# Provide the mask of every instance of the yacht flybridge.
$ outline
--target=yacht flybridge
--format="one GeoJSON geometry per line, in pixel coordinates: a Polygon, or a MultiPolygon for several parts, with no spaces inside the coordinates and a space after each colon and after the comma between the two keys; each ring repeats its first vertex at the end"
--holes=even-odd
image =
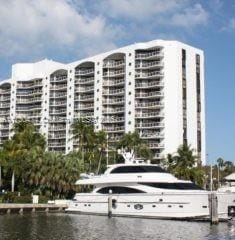
{"type": "MultiPolygon", "coordinates": [[[[68,212],[76,212],[90,214],[108,215],[108,199],[112,196],[112,215],[117,216],[121,216],[178,219],[196,218],[203,219],[209,217],[209,209],[208,196],[210,192],[202,189],[190,181],[179,180],[171,174],[167,172],[157,165],[153,164],[147,163],[142,160],[135,159],[133,152],[129,152],[121,151],[125,160],[124,164],[109,165],[104,174],[96,176],[92,174],[81,174],[81,178],[76,183],[76,185],[91,185],[94,187],[92,193],[77,193],[74,197],[67,209],[68,212]]],[[[220,219],[226,219],[230,218],[230,210],[235,204],[235,194],[227,193],[217,193],[218,205],[218,214],[220,219]]]]}

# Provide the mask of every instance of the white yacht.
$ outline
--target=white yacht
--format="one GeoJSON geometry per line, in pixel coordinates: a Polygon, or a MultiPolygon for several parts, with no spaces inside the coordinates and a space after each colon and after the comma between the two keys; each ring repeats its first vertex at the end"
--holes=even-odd
{"type": "MultiPolygon", "coordinates": [[[[124,164],[109,165],[104,174],[96,176],[92,174],[88,175],[85,174],[81,175],[81,179],[76,182],[77,185],[93,185],[93,191],[89,193],[77,193],[67,208],[67,212],[75,212],[89,214],[107,215],[110,207],[108,203],[111,196],[111,210],[113,216],[141,217],[148,218],[175,219],[203,219],[209,217],[209,208],[208,197],[210,192],[202,189],[190,181],[179,180],[171,174],[167,172],[157,165],[135,159],[133,152],[122,152],[125,162],[124,164]]],[[[216,193],[218,201],[218,213],[219,219],[229,219],[235,205],[235,194],[227,193],[216,193]]]]}

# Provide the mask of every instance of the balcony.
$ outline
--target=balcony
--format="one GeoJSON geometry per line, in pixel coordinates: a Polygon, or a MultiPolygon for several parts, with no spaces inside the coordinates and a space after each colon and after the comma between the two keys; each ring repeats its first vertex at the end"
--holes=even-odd
{"type": "Polygon", "coordinates": [[[37,90],[39,91],[17,91],[16,96],[28,96],[33,95],[33,96],[37,95],[41,95],[42,94],[42,90],[37,90]]]}
{"type": "Polygon", "coordinates": [[[152,142],[148,143],[149,148],[152,149],[164,148],[164,144],[162,143],[150,143],[152,142]]]}
{"type": "Polygon", "coordinates": [[[10,108],[10,103],[2,103],[1,105],[0,103],[0,108],[10,108]]]}
{"type": "Polygon", "coordinates": [[[93,85],[91,86],[83,87],[79,87],[75,88],[75,92],[82,92],[83,93],[94,92],[94,86],[93,85]]]}
{"type": "Polygon", "coordinates": [[[43,85],[41,80],[40,82],[28,83],[19,83],[18,81],[17,85],[17,89],[24,89],[31,88],[42,87],[43,85]]]}
{"type": "Polygon", "coordinates": [[[75,96],[75,99],[73,100],[78,101],[83,101],[83,102],[87,101],[91,102],[89,101],[94,101],[94,95],[93,94],[91,95],[85,95],[75,96]]]}
{"type": "Polygon", "coordinates": [[[119,67],[123,67],[125,64],[124,60],[116,60],[118,61],[112,60],[107,60],[109,61],[105,61],[103,65],[104,68],[112,68],[119,67]]]}
{"type": "Polygon", "coordinates": [[[118,79],[106,80],[103,81],[103,86],[109,86],[109,87],[113,86],[117,86],[124,85],[125,82],[123,78],[119,79],[121,78],[118,79]]]}
{"type": "Polygon", "coordinates": [[[105,99],[103,102],[104,105],[109,105],[107,104],[112,105],[117,105],[124,104],[124,98],[118,98],[114,99],[105,99]]]}
{"type": "Polygon", "coordinates": [[[63,90],[67,89],[67,85],[66,84],[62,84],[54,85],[56,84],[51,84],[50,87],[50,91],[61,90],[63,90]]]}
{"type": "Polygon", "coordinates": [[[65,92],[63,93],[55,93],[57,94],[53,93],[55,94],[51,93],[50,94],[50,98],[66,98],[67,97],[67,93],[65,92]]]}
{"type": "Polygon", "coordinates": [[[105,95],[118,95],[122,94],[120,95],[124,94],[124,88],[120,89],[114,89],[104,90],[103,93],[105,95]]]}
{"type": "Polygon", "coordinates": [[[94,77],[84,78],[83,78],[79,77],[81,78],[76,78],[75,84],[90,84],[94,83],[94,77]]]}
{"type": "Polygon", "coordinates": [[[153,68],[158,67],[162,67],[163,65],[162,61],[156,60],[157,61],[145,62],[139,62],[135,64],[135,66],[136,68],[145,69],[153,68]]]}
{"type": "Polygon", "coordinates": [[[64,134],[49,134],[48,138],[49,137],[51,139],[66,139],[66,135],[64,134]]]}
{"type": "Polygon", "coordinates": [[[124,122],[125,118],[124,120],[124,117],[115,117],[117,118],[113,117],[107,117],[102,119],[102,123],[107,123],[105,124],[110,123],[115,123],[124,122]]]}
{"type": "Polygon", "coordinates": [[[141,129],[146,128],[160,128],[164,127],[164,123],[157,122],[154,122],[150,123],[136,123],[136,128],[143,128],[141,129]]]}
{"type": "Polygon", "coordinates": [[[124,107],[120,107],[118,108],[109,108],[111,109],[107,108],[104,108],[103,110],[103,114],[114,114],[123,113],[124,111],[124,107]]]}
{"type": "Polygon", "coordinates": [[[90,104],[79,104],[78,107],[77,105],[75,109],[80,110],[93,110],[94,108],[94,104],[92,103],[90,104]]]}
{"type": "Polygon", "coordinates": [[[0,116],[6,116],[10,114],[10,113],[9,109],[8,111],[0,111],[0,116]]]}
{"type": "Polygon", "coordinates": [[[122,68],[121,70],[111,71],[103,72],[103,77],[112,77],[123,76],[125,72],[122,68]]]}
{"type": "Polygon", "coordinates": [[[135,78],[138,79],[153,78],[158,77],[162,77],[163,75],[164,74],[160,71],[150,71],[148,72],[136,72],[135,74],[135,78]]]}
{"type": "Polygon", "coordinates": [[[152,58],[154,59],[156,57],[163,57],[163,54],[161,50],[157,50],[153,51],[144,53],[137,53],[135,56],[136,59],[152,59],[152,58]]]}
{"type": "Polygon", "coordinates": [[[135,87],[136,89],[141,88],[149,88],[158,87],[162,87],[164,86],[164,82],[162,81],[154,81],[146,83],[141,82],[143,83],[138,83],[138,81],[135,85],[135,87]]]}
{"type": "Polygon", "coordinates": [[[135,116],[137,118],[153,118],[160,117],[164,117],[164,113],[161,112],[161,111],[157,111],[155,112],[143,113],[139,113],[137,112],[135,116]]]}
{"type": "Polygon", "coordinates": [[[148,132],[146,133],[142,133],[140,136],[141,138],[146,139],[161,138],[165,137],[164,136],[164,134],[159,132],[154,132],[156,133],[152,132],[148,132]]]}
{"type": "Polygon", "coordinates": [[[42,98],[40,97],[36,97],[38,98],[27,98],[29,99],[23,98],[17,98],[16,103],[19,104],[29,104],[37,102],[41,102],[42,100],[42,98]]]}
{"type": "Polygon", "coordinates": [[[119,131],[123,132],[125,130],[124,126],[113,127],[107,126],[108,127],[103,127],[104,132],[105,131],[112,132],[121,132],[119,131]]]}
{"type": "Polygon", "coordinates": [[[49,114],[56,115],[61,115],[59,114],[63,115],[66,114],[66,109],[61,110],[57,110],[53,109],[54,110],[50,110],[49,113],[49,114]]]}
{"type": "Polygon", "coordinates": [[[76,70],[75,72],[75,76],[80,75],[80,76],[85,75],[93,75],[94,73],[94,69],[93,68],[91,69],[85,69],[83,70],[79,69],[81,70],[76,70]]]}
{"type": "Polygon", "coordinates": [[[66,106],[67,102],[65,101],[53,101],[55,102],[50,102],[50,104],[48,105],[57,107],[66,106]]]}
{"type": "Polygon", "coordinates": [[[152,108],[159,107],[163,107],[164,105],[162,101],[156,101],[152,102],[148,102],[138,103],[135,105],[135,108],[152,108]]]}
{"type": "Polygon", "coordinates": [[[164,96],[163,92],[157,91],[153,92],[143,93],[136,93],[135,96],[137,98],[153,98],[162,97],[164,96]]]}
{"type": "Polygon", "coordinates": [[[52,82],[63,82],[67,81],[67,76],[55,76],[57,77],[53,77],[49,80],[52,82]]]}

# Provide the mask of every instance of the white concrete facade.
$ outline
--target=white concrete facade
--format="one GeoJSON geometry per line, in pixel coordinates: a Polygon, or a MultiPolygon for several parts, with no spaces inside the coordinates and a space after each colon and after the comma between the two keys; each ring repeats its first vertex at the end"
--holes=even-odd
{"type": "Polygon", "coordinates": [[[146,140],[155,155],[155,159],[161,159],[169,153],[174,153],[181,144],[185,141],[200,154],[202,163],[205,164],[205,108],[204,85],[204,56],[203,51],[177,41],[154,40],[150,42],[134,44],[68,64],[64,64],[48,60],[44,60],[36,63],[18,64],[13,65],[11,79],[5,80],[0,83],[0,117],[4,119],[8,118],[13,120],[9,123],[1,121],[0,132],[0,143],[7,139],[12,125],[12,121],[18,118],[28,118],[36,123],[39,131],[44,134],[48,142],[48,150],[68,153],[77,147],[71,139],[71,122],[77,118],[86,118],[94,120],[94,126],[96,131],[103,129],[107,132],[110,146],[119,140],[123,134],[137,130],[142,138],[146,140]]]}

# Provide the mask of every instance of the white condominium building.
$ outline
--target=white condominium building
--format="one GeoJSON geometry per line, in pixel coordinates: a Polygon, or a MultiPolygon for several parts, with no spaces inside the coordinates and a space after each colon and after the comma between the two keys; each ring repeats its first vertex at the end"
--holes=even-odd
{"type": "Polygon", "coordinates": [[[80,118],[91,119],[94,123],[95,131],[103,130],[108,133],[108,141],[110,147],[122,137],[124,133],[138,131],[140,135],[148,144],[154,153],[154,157],[157,161],[163,158],[169,153],[175,153],[179,145],[187,142],[200,155],[202,163],[205,164],[205,112],[204,89],[204,58],[203,51],[177,41],[156,40],[145,43],[138,43],[67,64],[60,63],[49,60],[44,60],[34,63],[23,63],[13,65],[11,78],[0,82],[0,144],[9,137],[10,130],[14,121],[20,118],[29,119],[35,123],[39,131],[46,136],[49,150],[67,153],[75,149],[77,145],[72,139],[71,123],[76,119],[80,118]]]}

